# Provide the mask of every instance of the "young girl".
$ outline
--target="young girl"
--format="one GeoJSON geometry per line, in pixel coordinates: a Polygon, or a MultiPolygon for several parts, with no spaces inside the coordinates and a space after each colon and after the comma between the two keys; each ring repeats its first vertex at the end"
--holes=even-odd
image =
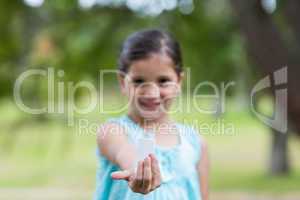
{"type": "Polygon", "coordinates": [[[158,30],[145,30],[131,34],[123,45],[119,60],[118,80],[120,84],[121,92],[129,98],[128,113],[108,120],[99,129],[97,136],[99,162],[95,200],[138,200],[142,199],[161,200],[208,200],[208,169],[207,148],[205,142],[195,129],[188,125],[173,121],[168,115],[168,111],[174,98],[180,91],[183,75],[180,46],[168,33],[158,30]],[[145,156],[145,149],[150,154],[145,156]]]}

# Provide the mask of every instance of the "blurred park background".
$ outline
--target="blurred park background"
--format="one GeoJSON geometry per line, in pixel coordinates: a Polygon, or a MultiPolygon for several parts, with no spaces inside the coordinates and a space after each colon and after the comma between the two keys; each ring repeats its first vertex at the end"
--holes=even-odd
{"type": "MultiPolygon", "coordinates": [[[[300,55],[300,0],[108,0],[1,0],[0,6],[0,199],[6,200],[29,199],[70,199],[75,200],[92,199],[95,188],[95,175],[97,167],[95,133],[96,126],[110,117],[126,113],[103,113],[98,110],[102,105],[106,110],[118,108],[127,101],[121,96],[115,75],[107,76],[101,80],[100,70],[116,68],[119,49],[124,39],[132,32],[148,28],[159,28],[171,32],[179,41],[182,47],[184,65],[190,69],[190,83],[184,82],[184,102],[188,102],[192,91],[199,82],[209,81],[220,87],[222,83],[235,83],[226,93],[225,110],[219,109],[220,101],[200,99],[198,103],[205,108],[216,108],[217,112],[210,114],[201,113],[194,110],[187,112],[183,111],[172,114],[175,119],[189,123],[196,119],[214,128],[200,131],[208,141],[211,166],[210,177],[211,199],[246,199],[281,199],[295,200],[300,199],[300,100],[299,95],[300,55]],[[288,110],[288,129],[285,134],[275,130],[263,123],[250,111],[250,91],[258,81],[287,65],[288,83],[280,88],[288,88],[288,103],[279,106],[288,110]],[[49,72],[48,67],[55,71],[55,98],[51,100],[55,107],[55,111],[30,114],[23,111],[17,106],[13,92],[17,78],[24,72],[34,69],[49,72]],[[70,125],[68,111],[57,112],[57,105],[67,105],[69,98],[68,83],[78,83],[82,81],[90,81],[102,94],[103,102],[98,103],[96,108],[87,113],[74,113],[74,124],[70,125]],[[221,131],[228,126],[234,127],[234,131],[229,135],[221,131]],[[59,83],[63,90],[59,99],[57,91],[59,83]]],[[[42,76],[33,76],[23,81],[21,93],[23,101],[28,107],[37,108],[49,105],[48,79],[42,76]]],[[[267,116],[272,117],[275,112],[275,85],[271,87],[262,91],[255,99],[255,109],[267,116]]],[[[77,89],[73,99],[78,107],[83,108],[91,101],[92,95],[82,87],[77,89]]],[[[204,88],[202,93],[211,94],[211,88],[204,88]]]]}

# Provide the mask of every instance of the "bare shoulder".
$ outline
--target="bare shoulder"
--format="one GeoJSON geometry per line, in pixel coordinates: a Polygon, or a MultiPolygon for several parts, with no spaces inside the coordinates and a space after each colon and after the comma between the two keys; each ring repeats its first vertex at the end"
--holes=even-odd
{"type": "Polygon", "coordinates": [[[207,141],[204,136],[203,136],[199,134],[198,133],[199,140],[200,138],[201,146],[202,151],[207,151],[208,147],[208,145],[207,141]]]}
{"type": "Polygon", "coordinates": [[[209,161],[208,160],[208,144],[206,140],[203,136],[199,134],[199,136],[198,136],[200,140],[201,145],[200,148],[200,156],[198,165],[198,169],[201,171],[205,171],[207,170],[209,161]]]}
{"type": "Polygon", "coordinates": [[[200,144],[201,151],[207,151],[208,147],[207,141],[206,139],[197,128],[192,127],[192,128],[195,132],[196,138],[193,139],[199,140],[198,141],[200,144]]]}

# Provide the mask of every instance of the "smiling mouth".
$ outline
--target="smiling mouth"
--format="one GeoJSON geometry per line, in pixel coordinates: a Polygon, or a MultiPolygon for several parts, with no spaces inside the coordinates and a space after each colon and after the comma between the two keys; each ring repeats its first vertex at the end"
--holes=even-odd
{"type": "Polygon", "coordinates": [[[160,106],[160,102],[156,102],[144,101],[140,100],[139,103],[141,106],[146,108],[150,110],[153,110],[160,106]]]}

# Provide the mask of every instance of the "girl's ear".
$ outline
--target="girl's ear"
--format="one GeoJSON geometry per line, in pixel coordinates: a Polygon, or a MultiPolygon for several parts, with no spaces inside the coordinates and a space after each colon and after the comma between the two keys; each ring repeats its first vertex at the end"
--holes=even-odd
{"type": "Polygon", "coordinates": [[[183,71],[181,72],[180,73],[178,77],[178,84],[181,85],[182,81],[184,78],[184,72],[183,71]]]}
{"type": "Polygon", "coordinates": [[[125,76],[126,74],[122,72],[118,72],[117,75],[117,77],[119,84],[121,92],[121,93],[125,95],[126,93],[126,89],[125,76]]]}
{"type": "Polygon", "coordinates": [[[182,88],[181,87],[182,81],[184,78],[184,72],[183,71],[181,72],[180,73],[178,77],[178,82],[177,82],[179,89],[177,92],[177,95],[180,95],[182,88]]]}

